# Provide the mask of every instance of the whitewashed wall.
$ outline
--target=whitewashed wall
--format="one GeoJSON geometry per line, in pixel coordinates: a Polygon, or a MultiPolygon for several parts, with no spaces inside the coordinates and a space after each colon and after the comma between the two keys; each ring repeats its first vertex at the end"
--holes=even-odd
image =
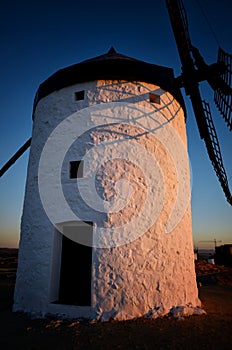
{"type": "MultiPolygon", "coordinates": [[[[94,248],[92,264],[92,307],[81,307],[53,304],[51,302],[58,284],[61,245],[59,235],[48,218],[41,202],[38,186],[38,171],[40,156],[50,133],[67,117],[85,108],[99,104],[121,101],[135,104],[141,108],[155,112],[162,111],[162,115],[177,132],[187,149],[185,120],[183,111],[170,94],[153,85],[139,82],[111,81],[97,81],[72,86],[53,93],[39,101],[35,111],[35,115],[22,220],[18,270],[15,290],[14,311],[22,311],[40,315],[50,313],[73,317],[85,317],[106,320],[110,318],[122,320],[145,315],[154,317],[166,314],[174,307],[196,307],[200,305],[196,283],[192,239],[191,209],[189,204],[180,222],[169,234],[165,232],[166,223],[174,205],[178,184],[175,168],[167,151],[152,134],[144,134],[136,141],[154,155],[163,171],[166,187],[163,207],[157,220],[145,233],[132,242],[114,248],[94,248]],[[151,104],[148,99],[151,91],[161,96],[161,104],[151,104]],[[75,101],[75,91],[85,90],[85,101],[75,101]]],[[[128,206],[117,213],[100,214],[84,205],[79,198],[73,196],[76,182],[68,178],[68,163],[75,158],[82,157],[89,148],[97,145],[104,140],[120,141],[126,134],[134,137],[143,130],[142,126],[127,126],[123,125],[112,125],[106,130],[100,127],[93,129],[82,136],[81,142],[74,144],[66,154],[62,168],[62,183],[64,194],[73,212],[82,213],[81,220],[94,221],[94,236],[98,237],[100,224],[112,229],[137,216],[141,210],[146,197],[147,190],[141,170],[121,160],[108,164],[98,182],[99,186],[104,193],[105,199],[110,198],[114,195],[114,191],[106,180],[117,181],[120,177],[120,172],[124,173],[128,181],[132,181],[134,191],[128,206]]],[[[65,214],[55,222],[73,221],[73,217],[65,214]]],[[[86,120],[79,118],[78,123],[81,130],[88,124],[86,120]]],[[[54,151],[54,158],[62,144],[57,145],[54,151]]],[[[59,208],[59,203],[53,201],[54,208],[59,208]]],[[[53,176],[50,171],[45,177],[53,176]]]]}

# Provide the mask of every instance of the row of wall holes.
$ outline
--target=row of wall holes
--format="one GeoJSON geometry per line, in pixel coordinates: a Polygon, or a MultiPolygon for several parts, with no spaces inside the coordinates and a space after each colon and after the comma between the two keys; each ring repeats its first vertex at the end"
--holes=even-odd
{"type": "MultiPolygon", "coordinates": [[[[149,102],[153,103],[160,104],[160,96],[157,94],[153,93],[149,93],[149,102]]],[[[83,90],[75,92],[75,100],[77,101],[84,100],[85,96],[85,90],[83,90]]]]}

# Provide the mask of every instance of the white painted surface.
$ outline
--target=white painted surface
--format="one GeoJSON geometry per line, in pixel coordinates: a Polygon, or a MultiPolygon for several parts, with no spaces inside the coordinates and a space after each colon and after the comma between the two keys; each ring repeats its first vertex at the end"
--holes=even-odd
{"type": "MultiPolygon", "coordinates": [[[[153,85],[139,82],[97,81],[73,86],[57,91],[42,99],[36,107],[22,221],[18,269],[15,292],[14,311],[22,311],[32,313],[36,315],[57,314],[70,317],[84,317],[105,320],[111,318],[123,320],[144,315],[155,317],[167,314],[173,308],[190,306],[194,308],[200,305],[195,275],[190,203],[179,224],[167,235],[166,224],[174,205],[178,189],[178,181],[175,168],[169,154],[163,145],[150,134],[144,134],[136,141],[155,156],[163,173],[166,189],[163,207],[155,223],[137,239],[127,244],[112,248],[95,248],[93,255],[92,278],[92,307],[80,307],[55,304],[50,304],[57,295],[61,245],[54,237],[55,229],[46,214],[41,202],[38,186],[38,171],[40,155],[51,132],[67,117],[84,108],[98,104],[120,101],[137,104],[140,108],[149,109],[154,113],[161,109],[163,115],[179,135],[187,150],[185,122],[183,111],[170,94],[153,85]],[[161,95],[161,105],[149,104],[149,95],[151,91],[161,95]],[[75,101],[75,91],[86,90],[86,99],[82,101],[75,101]]],[[[96,238],[102,230],[101,226],[110,228],[112,232],[119,226],[139,215],[146,199],[147,189],[141,169],[119,159],[106,165],[103,174],[99,173],[98,185],[103,197],[107,201],[114,197],[115,191],[111,183],[119,180],[121,172],[133,186],[133,192],[128,205],[117,213],[99,213],[85,205],[79,196],[74,195],[76,181],[68,177],[69,161],[80,159],[90,147],[98,145],[102,140],[119,141],[127,134],[132,137],[145,130],[141,126],[135,127],[124,125],[110,125],[107,130],[103,128],[93,129],[81,138],[81,142],[73,144],[63,161],[62,172],[62,186],[64,195],[74,213],[78,212],[83,220],[94,222],[94,233],[96,238]]],[[[56,223],[74,220],[64,213],[56,223]]],[[[81,131],[87,122],[84,118],[77,121],[81,131]]],[[[55,200],[51,205],[55,212],[59,205],[55,200]]],[[[61,144],[54,149],[54,158],[61,145],[61,144]]],[[[53,174],[50,170],[45,176],[52,178],[53,174]]],[[[157,183],[157,190],[162,192],[163,189],[157,183]]],[[[152,171],[147,163],[147,170],[152,171]]],[[[131,151],[127,149],[129,158],[131,151]]],[[[144,216],[144,222],[149,219],[144,216]]]]}

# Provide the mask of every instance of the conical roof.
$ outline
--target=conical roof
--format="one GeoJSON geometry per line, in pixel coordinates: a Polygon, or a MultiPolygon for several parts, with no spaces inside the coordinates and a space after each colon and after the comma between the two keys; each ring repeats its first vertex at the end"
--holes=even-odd
{"type": "Polygon", "coordinates": [[[40,85],[35,98],[34,107],[35,108],[39,100],[57,90],[79,83],[97,80],[118,80],[137,81],[151,83],[159,86],[166,91],[168,91],[184,106],[183,99],[180,90],[176,84],[174,76],[173,69],[149,63],[126,56],[120,53],[117,53],[112,46],[107,53],[81,62],[59,70],[52,75],[40,85]]]}

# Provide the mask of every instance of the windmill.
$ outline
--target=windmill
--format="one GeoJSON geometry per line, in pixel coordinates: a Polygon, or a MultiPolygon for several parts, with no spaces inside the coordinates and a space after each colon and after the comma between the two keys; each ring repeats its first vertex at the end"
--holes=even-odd
{"type": "MultiPolygon", "coordinates": [[[[21,228],[20,251],[13,310],[28,312],[35,315],[60,314],[69,317],[107,320],[111,319],[124,320],[149,314],[153,317],[163,316],[181,306],[184,315],[198,313],[200,305],[193,261],[191,203],[186,193],[190,188],[189,183],[188,158],[181,160],[175,156],[180,153],[186,156],[187,144],[184,108],[180,87],[185,87],[196,106],[199,99],[198,80],[194,75],[196,70],[191,55],[181,78],[175,78],[172,69],[147,63],[124,55],[110,49],[107,53],[59,70],[43,82],[38,88],[33,109],[33,133],[28,168],[21,228]],[[134,183],[138,185],[125,208],[113,210],[107,205],[121,175],[125,176],[134,174],[134,183]],[[174,218],[177,222],[167,231],[167,214],[175,203],[182,204],[186,199],[186,206],[178,207],[174,218]],[[157,129],[157,121],[162,135],[160,140],[146,133],[157,129]],[[164,182],[156,180],[163,177],[160,169],[164,169],[168,184],[163,196],[164,182]],[[136,118],[135,111],[141,105],[143,112],[141,125],[141,112],[136,118]],[[153,210],[158,206],[161,212],[157,221],[153,210]],[[129,101],[128,120],[125,114],[125,101],[129,101]],[[183,193],[180,200],[175,201],[176,192],[183,193]],[[141,169],[147,169],[141,177],[140,164],[144,158],[141,169]],[[84,171],[77,171],[81,163],[84,171]],[[185,183],[182,191],[175,191],[185,183]],[[107,194],[106,199],[97,194],[107,194]],[[177,132],[178,138],[169,129],[177,132]],[[153,199],[156,191],[158,200],[153,199]],[[148,114],[151,118],[147,126],[148,114]],[[133,168],[127,167],[134,162],[133,168]],[[139,124],[133,124],[139,118],[139,124]],[[166,152],[163,146],[169,146],[166,152]],[[179,177],[182,171],[186,175],[179,177]],[[133,123],[129,123],[132,115],[133,123]],[[94,190],[98,190],[95,197],[94,190]]],[[[216,169],[221,177],[221,167],[214,152],[218,144],[210,138],[204,110],[200,102],[201,112],[199,123],[201,135],[206,141],[216,169]]],[[[29,139],[5,168],[6,169],[31,144],[29,139]]],[[[211,70],[219,70],[218,65],[211,70]]]]}
{"type": "Polygon", "coordinates": [[[190,38],[188,27],[188,22],[186,12],[182,0],[166,0],[166,4],[168,11],[182,66],[182,72],[180,76],[175,79],[180,88],[184,88],[186,95],[190,97],[197,124],[201,139],[204,140],[209,157],[228,202],[232,205],[232,196],[229,188],[228,181],[223,162],[218,139],[211,113],[209,103],[202,100],[199,88],[199,83],[203,81],[207,81],[214,92],[214,101],[220,113],[227,125],[230,131],[232,130],[232,83],[231,79],[232,71],[232,56],[219,47],[217,62],[210,65],[206,64],[198,49],[192,45],[190,38]]]}

